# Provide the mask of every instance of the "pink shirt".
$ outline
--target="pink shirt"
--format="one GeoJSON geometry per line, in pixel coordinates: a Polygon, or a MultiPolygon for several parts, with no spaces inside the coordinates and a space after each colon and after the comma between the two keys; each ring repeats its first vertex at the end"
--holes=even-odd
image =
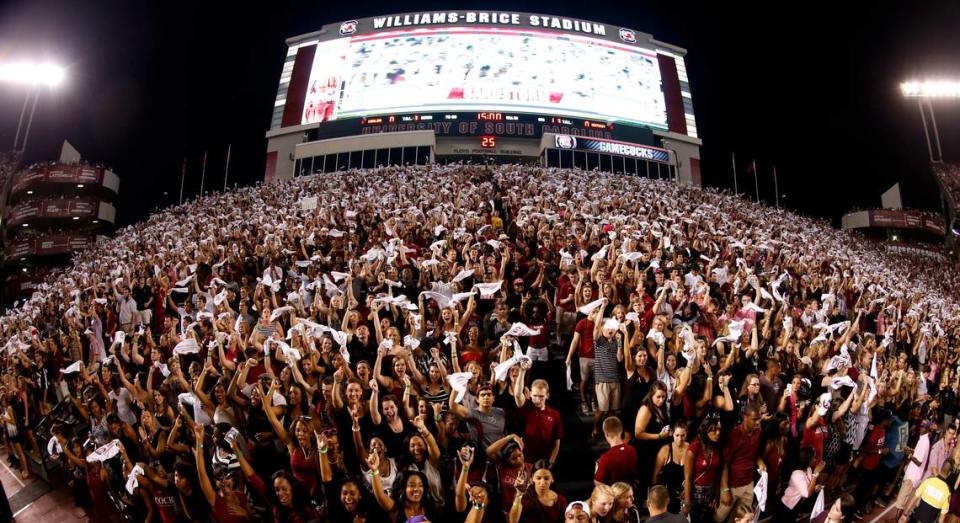
{"type": "Polygon", "coordinates": [[[929,454],[927,470],[924,472],[923,479],[926,479],[932,476],[934,468],[938,472],[947,458],[949,458],[952,453],[956,443],[948,447],[943,439],[936,442],[933,446],[929,454]]]}
{"type": "Polygon", "coordinates": [[[788,485],[782,497],[782,502],[787,508],[792,510],[800,501],[808,496],[809,486],[813,480],[812,473],[809,468],[805,470],[794,470],[791,475],[788,485]]]}
{"type": "Polygon", "coordinates": [[[917,465],[912,461],[908,461],[904,476],[904,480],[909,481],[915,486],[919,485],[923,477],[925,471],[930,450],[930,439],[929,434],[922,434],[919,438],[914,450],[912,457],[919,461],[921,465],[917,465]]]}

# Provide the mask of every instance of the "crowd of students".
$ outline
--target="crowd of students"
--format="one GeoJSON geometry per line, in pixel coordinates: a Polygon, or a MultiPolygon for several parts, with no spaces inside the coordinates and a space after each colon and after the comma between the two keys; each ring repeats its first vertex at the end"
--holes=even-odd
{"type": "Polygon", "coordinates": [[[5,347],[0,406],[10,458],[28,477],[28,453],[60,459],[80,509],[94,521],[397,521],[540,522],[563,521],[752,521],[765,514],[776,520],[855,521],[881,503],[894,516],[924,521],[960,515],[957,487],[958,292],[956,266],[885,253],[881,246],[816,221],[717,192],[661,181],[577,170],[511,166],[432,165],[355,170],[215,194],[161,212],[78,255],[26,302],[0,319],[5,347]],[[552,408],[555,398],[571,398],[591,430],[562,453],[565,426],[578,416],[552,408]],[[38,434],[37,425],[58,405],[74,419],[38,434]],[[557,491],[556,484],[593,479],[593,493],[557,491]],[[603,440],[609,447],[595,462],[587,449],[603,440]]]}

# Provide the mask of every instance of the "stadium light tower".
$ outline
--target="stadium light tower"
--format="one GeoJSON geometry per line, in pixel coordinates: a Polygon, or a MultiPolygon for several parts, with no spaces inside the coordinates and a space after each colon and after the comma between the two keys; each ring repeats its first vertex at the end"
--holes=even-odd
{"type": "MultiPolygon", "coordinates": [[[[900,88],[904,97],[917,99],[927,144],[929,157],[932,164],[942,164],[943,160],[940,138],[933,107],[932,100],[960,100],[960,81],[937,79],[939,80],[908,81],[901,83],[900,88]],[[927,125],[927,114],[929,114],[935,141],[937,155],[935,159],[930,139],[930,132],[927,125]]],[[[937,175],[937,184],[940,189],[941,203],[943,215],[949,225],[948,230],[955,231],[957,221],[956,210],[946,195],[946,190],[937,175]]],[[[954,253],[957,240],[956,234],[945,234],[945,244],[950,253],[954,253]]]]}
{"type": "Polygon", "coordinates": [[[932,163],[938,163],[943,161],[939,134],[932,103],[932,99],[949,99],[960,100],[960,81],[944,80],[928,80],[924,81],[908,81],[901,83],[900,88],[904,97],[917,99],[927,143],[929,156],[932,163]],[[937,156],[934,157],[927,121],[927,115],[929,115],[935,141],[937,156]]]}
{"type": "Polygon", "coordinates": [[[25,86],[29,89],[23,105],[18,123],[13,149],[23,151],[26,145],[41,87],[55,88],[62,84],[66,77],[66,70],[61,66],[47,62],[10,62],[8,63],[0,63],[0,82],[25,86]],[[32,97],[32,105],[26,127],[23,133],[23,142],[20,144],[20,137],[27,106],[32,97]]]}

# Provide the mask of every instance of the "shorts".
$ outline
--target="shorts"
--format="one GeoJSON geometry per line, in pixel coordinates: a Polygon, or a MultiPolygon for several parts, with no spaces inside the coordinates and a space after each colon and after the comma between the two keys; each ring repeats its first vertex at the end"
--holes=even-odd
{"type": "Polygon", "coordinates": [[[139,322],[146,326],[150,325],[152,321],[153,314],[150,309],[138,311],[138,318],[139,322]]]}
{"type": "Polygon", "coordinates": [[[544,362],[548,361],[548,348],[540,348],[528,347],[526,355],[531,358],[532,361],[539,361],[544,362]]]}
{"type": "Polygon", "coordinates": [[[609,412],[619,410],[621,402],[621,389],[619,381],[611,383],[597,383],[595,386],[598,408],[599,412],[609,412]]]}
{"type": "Polygon", "coordinates": [[[586,383],[592,381],[594,373],[595,362],[595,358],[586,358],[580,357],[579,360],[580,365],[580,369],[581,383],[586,383]]]}
{"type": "Polygon", "coordinates": [[[576,312],[571,312],[557,311],[557,327],[559,335],[567,336],[572,335],[575,329],[577,314],[576,312]]]}
{"type": "Polygon", "coordinates": [[[905,479],[902,482],[899,492],[896,499],[896,508],[903,511],[913,499],[916,491],[916,488],[912,482],[905,479]]]}

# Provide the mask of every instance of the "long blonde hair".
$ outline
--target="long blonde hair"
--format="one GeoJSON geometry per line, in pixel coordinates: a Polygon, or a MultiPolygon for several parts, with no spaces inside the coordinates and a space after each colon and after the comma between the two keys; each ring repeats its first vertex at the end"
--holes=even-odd
{"type": "Polygon", "coordinates": [[[615,503],[616,497],[616,491],[610,486],[602,484],[595,487],[588,501],[592,517],[595,513],[595,503],[600,497],[605,496],[610,497],[612,503],[615,503]]]}

